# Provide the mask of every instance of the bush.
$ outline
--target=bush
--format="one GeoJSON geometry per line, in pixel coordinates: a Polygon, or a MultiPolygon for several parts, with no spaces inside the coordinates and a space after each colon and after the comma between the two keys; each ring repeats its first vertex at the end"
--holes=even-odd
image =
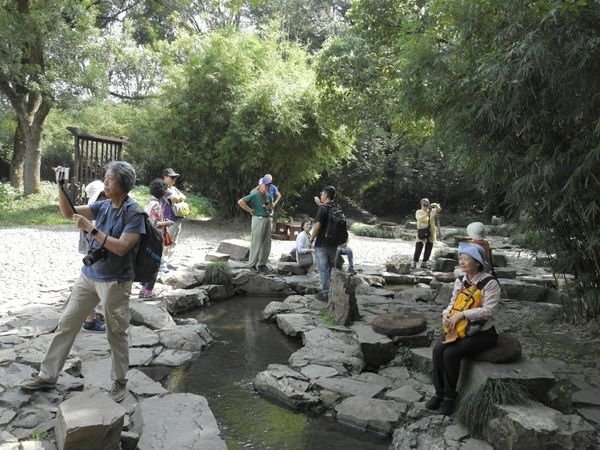
{"type": "Polygon", "coordinates": [[[529,398],[525,389],[522,385],[514,381],[498,380],[490,380],[483,384],[469,390],[461,400],[457,412],[457,416],[460,421],[475,433],[481,436],[485,425],[491,417],[495,405],[521,405],[529,403],[529,398]]]}
{"type": "Polygon", "coordinates": [[[233,276],[230,268],[226,262],[220,261],[216,261],[208,265],[205,272],[204,284],[225,285],[230,285],[232,281],[233,276]]]}
{"type": "Polygon", "coordinates": [[[380,238],[389,239],[393,239],[397,237],[393,231],[380,228],[376,226],[359,223],[353,223],[349,228],[350,231],[356,235],[361,236],[380,238]]]}

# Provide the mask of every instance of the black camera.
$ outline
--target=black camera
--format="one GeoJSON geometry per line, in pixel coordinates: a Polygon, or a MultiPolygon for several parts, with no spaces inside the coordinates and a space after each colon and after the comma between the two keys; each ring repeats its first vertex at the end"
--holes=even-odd
{"type": "Polygon", "coordinates": [[[104,247],[102,247],[97,249],[88,251],[88,253],[82,260],[83,264],[86,266],[90,266],[94,264],[98,261],[105,258],[106,254],[106,251],[104,247]]]}

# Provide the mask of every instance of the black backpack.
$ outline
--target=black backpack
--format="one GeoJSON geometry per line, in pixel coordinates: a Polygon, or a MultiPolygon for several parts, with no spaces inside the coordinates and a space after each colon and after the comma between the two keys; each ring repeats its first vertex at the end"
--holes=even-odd
{"type": "Polygon", "coordinates": [[[348,235],[346,218],[342,209],[336,202],[331,202],[326,205],[328,212],[328,219],[324,237],[326,243],[330,246],[338,246],[344,243],[348,240],[348,235]]]}
{"type": "Polygon", "coordinates": [[[156,229],[151,223],[147,214],[143,211],[139,205],[136,204],[129,207],[124,215],[124,219],[125,223],[132,219],[135,214],[142,214],[145,226],[145,234],[141,236],[134,264],[134,282],[147,282],[154,281],[158,272],[160,267],[163,249],[163,238],[161,232],[156,229]]]}

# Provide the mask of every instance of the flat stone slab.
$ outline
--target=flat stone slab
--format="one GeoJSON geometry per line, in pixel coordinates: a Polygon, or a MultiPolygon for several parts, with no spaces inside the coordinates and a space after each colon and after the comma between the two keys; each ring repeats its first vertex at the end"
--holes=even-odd
{"type": "Polygon", "coordinates": [[[173,449],[200,450],[226,450],[227,446],[220,436],[220,430],[205,398],[194,394],[179,393],[166,395],[162,397],[154,397],[140,401],[131,418],[131,430],[141,435],[137,449],[142,450],[173,449]]]}
{"type": "Polygon", "coordinates": [[[376,396],[385,390],[385,386],[379,385],[375,385],[368,383],[347,378],[325,378],[321,379],[317,379],[313,381],[314,384],[324,389],[347,395],[371,398],[376,396]]]}
{"type": "Polygon", "coordinates": [[[245,240],[237,239],[228,239],[230,240],[225,240],[220,243],[217,250],[218,253],[226,254],[230,255],[231,259],[241,261],[247,261],[249,257],[250,247],[250,242],[245,240]]]}
{"type": "Polygon", "coordinates": [[[276,321],[279,328],[287,335],[294,337],[302,335],[305,332],[316,327],[311,320],[305,314],[287,313],[276,315],[276,321]]]}
{"type": "Polygon", "coordinates": [[[421,401],[423,398],[423,394],[417,392],[412,386],[406,385],[399,388],[385,393],[385,397],[387,398],[405,403],[415,403],[421,401]]]}
{"type": "Polygon", "coordinates": [[[225,262],[229,261],[230,257],[230,255],[225,253],[216,252],[212,251],[214,252],[208,252],[205,256],[205,261],[210,262],[214,262],[218,261],[225,262]]]}
{"type": "Polygon", "coordinates": [[[352,427],[370,431],[387,436],[391,434],[395,426],[406,409],[405,406],[393,401],[360,397],[351,397],[344,400],[335,407],[336,415],[336,419],[339,423],[348,425],[352,427]]]}

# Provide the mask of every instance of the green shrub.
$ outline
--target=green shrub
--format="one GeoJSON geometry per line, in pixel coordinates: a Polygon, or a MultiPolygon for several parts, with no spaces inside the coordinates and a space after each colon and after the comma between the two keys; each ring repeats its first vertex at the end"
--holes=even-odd
{"type": "Polygon", "coordinates": [[[383,229],[373,225],[369,225],[361,223],[356,222],[349,226],[349,230],[356,235],[361,236],[380,238],[389,239],[393,239],[397,237],[394,232],[390,230],[383,229]]]}
{"type": "Polygon", "coordinates": [[[204,284],[225,285],[230,285],[233,277],[231,269],[226,262],[221,261],[217,261],[209,264],[206,269],[205,273],[204,284]]]}
{"type": "Polygon", "coordinates": [[[327,326],[332,326],[336,325],[334,319],[326,309],[322,310],[318,313],[318,315],[319,319],[327,326]]]}
{"type": "Polygon", "coordinates": [[[529,403],[529,398],[525,389],[522,385],[514,381],[498,380],[490,380],[483,384],[469,390],[461,400],[457,412],[457,416],[460,421],[475,433],[481,436],[485,425],[491,417],[495,405],[521,405],[529,403]]]}

